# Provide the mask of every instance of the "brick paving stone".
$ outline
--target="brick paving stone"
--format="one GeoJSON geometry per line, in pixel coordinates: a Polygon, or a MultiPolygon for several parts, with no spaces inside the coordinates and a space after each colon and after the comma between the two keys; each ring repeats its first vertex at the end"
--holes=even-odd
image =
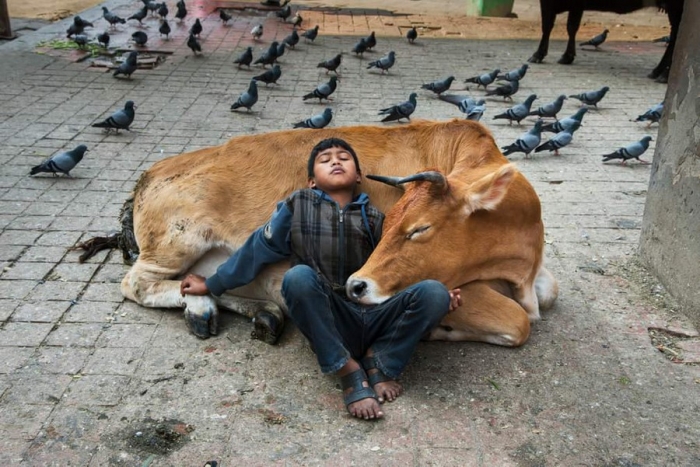
{"type": "Polygon", "coordinates": [[[12,321],[19,322],[48,322],[53,323],[60,319],[71,304],[67,302],[50,301],[52,302],[31,302],[25,303],[16,309],[12,317],[12,321]]]}
{"type": "Polygon", "coordinates": [[[123,348],[116,352],[114,348],[109,347],[107,348],[99,348],[95,350],[82,370],[82,374],[101,375],[121,375],[130,376],[135,373],[140,363],[143,352],[143,348],[123,348]]]}
{"type": "MultiPolygon", "coordinates": [[[[34,352],[34,348],[24,347],[4,347],[0,347],[0,373],[4,374],[8,374],[13,372],[24,365],[34,352]]],[[[0,394],[5,393],[4,389],[0,394]]]]}
{"type": "Polygon", "coordinates": [[[80,282],[54,281],[48,280],[38,284],[33,290],[31,295],[33,300],[76,300],[87,284],[80,282]]]}
{"type": "Polygon", "coordinates": [[[12,403],[19,405],[28,404],[34,405],[54,404],[60,401],[66,389],[73,379],[71,376],[55,374],[44,374],[29,370],[22,370],[13,373],[10,378],[11,388],[7,390],[3,396],[3,402],[12,403]]]}
{"type": "Polygon", "coordinates": [[[44,278],[54,266],[54,263],[24,262],[16,262],[10,267],[5,269],[1,276],[4,279],[19,279],[36,280],[38,281],[44,278]]]}
{"type": "Polygon", "coordinates": [[[12,314],[21,304],[21,301],[17,300],[12,300],[8,299],[0,298],[0,321],[6,321],[12,314]]]}
{"type": "Polygon", "coordinates": [[[37,346],[44,340],[51,330],[54,325],[47,323],[35,323],[9,322],[0,330],[0,341],[6,346],[16,346],[20,347],[29,346],[37,346]]]}
{"type": "Polygon", "coordinates": [[[124,299],[120,291],[118,284],[110,283],[90,283],[81,299],[87,301],[107,301],[120,302],[124,299]]]}
{"type": "Polygon", "coordinates": [[[82,301],[70,307],[63,317],[63,322],[81,322],[110,323],[115,319],[114,314],[119,304],[112,302],[88,301],[82,302],[82,301]]]}
{"type": "Polygon", "coordinates": [[[130,347],[141,348],[147,345],[151,339],[155,330],[156,326],[148,324],[114,324],[104,330],[96,344],[97,347],[130,347]]]}
{"type": "Polygon", "coordinates": [[[99,323],[64,323],[54,329],[46,339],[45,344],[51,346],[82,347],[93,347],[99,336],[103,331],[103,324],[99,323]]]}
{"type": "Polygon", "coordinates": [[[53,409],[53,404],[42,405],[26,404],[15,404],[4,401],[0,403],[0,439],[9,440],[30,440],[34,439],[42,425],[53,409]]]}
{"type": "Polygon", "coordinates": [[[26,362],[28,367],[34,368],[39,372],[45,374],[55,374],[74,375],[80,373],[91,353],[93,349],[88,348],[44,346],[38,349],[37,354],[33,356],[26,362]]]}
{"type": "Polygon", "coordinates": [[[128,385],[130,378],[126,376],[114,375],[86,375],[79,378],[75,378],[70,387],[69,387],[63,400],[67,405],[80,406],[114,406],[118,405],[123,395],[125,395],[125,389],[128,385]]]}

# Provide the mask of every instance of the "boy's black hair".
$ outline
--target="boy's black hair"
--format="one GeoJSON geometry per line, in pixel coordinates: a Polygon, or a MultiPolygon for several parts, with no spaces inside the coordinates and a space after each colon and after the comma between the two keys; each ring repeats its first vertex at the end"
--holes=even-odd
{"type": "Polygon", "coordinates": [[[361,173],[359,161],[353,148],[346,141],[339,138],[328,138],[319,142],[311,151],[307,166],[308,176],[310,178],[314,177],[314,166],[317,155],[321,152],[334,147],[339,147],[349,152],[354,160],[358,174],[361,173]]]}

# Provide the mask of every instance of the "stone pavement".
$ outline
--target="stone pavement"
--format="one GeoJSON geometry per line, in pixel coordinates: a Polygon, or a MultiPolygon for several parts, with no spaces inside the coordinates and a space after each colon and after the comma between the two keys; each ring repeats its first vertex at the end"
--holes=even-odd
{"type": "MultiPolygon", "coordinates": [[[[581,52],[571,68],[553,64],[564,44],[554,42],[548,63],[531,67],[521,85],[520,100],[533,91],[541,104],[555,97],[609,85],[611,90],[598,109],[588,113],[572,144],[558,157],[543,152],[529,159],[511,157],[540,194],[547,231],[547,264],[560,281],[561,293],[556,307],[535,324],[529,342],[518,350],[473,343],[422,342],[403,378],[406,394],[386,407],[387,417],[377,424],[354,420],[344,412],[337,380],[319,373],[312,353],[297,330],[289,325],[277,347],[249,339],[251,324],[242,317],[226,314],[217,337],[202,341],[189,334],[179,311],[143,308],[121,298],[118,285],[126,270],[118,252],[103,252],[83,265],[69,248],[81,240],[118,228],[118,211],[142,171],[164,157],[223,142],[237,135],[284,129],[323,108],[299,98],[326,77],[312,66],[340,51],[345,51],[332,126],[378,122],[377,108],[402,101],[422,83],[452,74],[460,79],[496,67],[506,70],[520,65],[536,49],[535,41],[461,40],[422,37],[414,47],[399,38],[380,38],[374,58],[389,50],[397,51],[397,63],[388,77],[366,71],[366,61],[348,54],[358,35],[375,27],[375,15],[353,15],[354,29],[344,29],[328,15],[316,44],[301,44],[281,58],[283,73],[279,86],[262,89],[254,113],[230,113],[229,107],[254,72],[234,67],[231,60],[251,42],[246,33],[261,20],[267,32],[255,52],[287,34],[291,28],[249,10],[225,28],[208,9],[193,9],[204,20],[203,57],[193,57],[185,44],[186,23],[169,43],[152,43],[173,53],[157,69],[137,71],[131,80],[119,80],[63,52],[55,56],[34,53],[32,43],[62,36],[67,24],[55,24],[0,47],[0,174],[0,465],[45,466],[200,466],[213,459],[222,465],[653,466],[700,465],[700,373],[697,334],[664,291],[634,260],[650,170],[649,165],[602,165],[600,155],[658,130],[630,121],[664,96],[665,88],[643,77],[661,56],[661,47],[647,43],[610,42],[599,52],[581,52]],[[70,178],[28,177],[29,169],[49,155],[84,142],[90,150],[70,178]],[[109,115],[129,98],[138,104],[134,132],[110,136],[89,125],[109,115]]],[[[502,146],[532,126],[532,120],[511,126],[491,118],[510,104],[488,99],[484,120],[502,146]]],[[[461,116],[455,108],[421,91],[415,118],[443,120],[461,116]]],[[[128,15],[135,4],[106,3],[120,15],[128,15]]],[[[121,27],[115,38],[123,43],[132,30],[121,27]]],[[[569,99],[562,114],[572,114],[578,105],[569,99]]],[[[102,12],[93,8],[82,16],[97,20],[102,12]]],[[[147,20],[149,34],[156,31],[156,20],[147,20]]],[[[106,26],[98,19],[96,32],[106,26]]]]}

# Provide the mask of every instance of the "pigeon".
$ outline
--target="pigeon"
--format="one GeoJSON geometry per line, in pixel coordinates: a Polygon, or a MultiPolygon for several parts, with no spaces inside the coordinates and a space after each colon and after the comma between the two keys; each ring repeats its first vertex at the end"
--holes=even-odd
{"type": "Polygon", "coordinates": [[[158,11],[161,6],[162,5],[154,1],[150,1],[146,2],[144,1],[145,4],[147,9],[148,10],[153,14],[154,14],[158,11]]]}
{"type": "Polygon", "coordinates": [[[318,85],[314,91],[303,96],[303,100],[306,100],[314,98],[318,98],[320,103],[322,99],[331,100],[329,96],[336,90],[337,84],[337,76],[331,76],[329,82],[318,85]]]}
{"type": "Polygon", "coordinates": [[[190,34],[194,35],[199,37],[203,29],[203,28],[199,19],[198,17],[195,22],[192,26],[190,30],[190,34]]]}
{"type": "Polygon", "coordinates": [[[317,24],[314,28],[310,29],[309,29],[302,34],[303,37],[308,41],[314,42],[318,34],[319,28],[317,24]]]}
{"type": "Polygon", "coordinates": [[[653,138],[650,136],[645,136],[639,141],[631,144],[625,147],[620,148],[612,153],[603,156],[603,162],[607,162],[611,160],[620,159],[622,165],[626,164],[627,160],[635,159],[644,164],[650,164],[650,162],[640,159],[640,156],[649,148],[649,143],[653,138]]]}
{"type": "Polygon", "coordinates": [[[166,39],[169,39],[169,35],[171,32],[171,28],[167,20],[163,20],[163,21],[159,29],[159,33],[166,36],[166,39]]]}
{"type": "Polygon", "coordinates": [[[395,52],[391,50],[388,54],[379,59],[368,64],[367,69],[375,67],[382,70],[382,74],[390,69],[394,65],[395,61],[395,52]]]}
{"type": "Polygon", "coordinates": [[[108,8],[103,6],[102,8],[103,12],[103,18],[109,23],[111,27],[115,27],[117,23],[118,24],[125,24],[126,20],[110,12],[109,12],[108,8]]]}
{"type": "Polygon", "coordinates": [[[463,95],[446,95],[442,94],[437,96],[441,100],[452,104],[458,107],[461,112],[465,114],[468,118],[469,113],[473,107],[479,105],[483,105],[485,101],[483,99],[478,102],[473,99],[472,97],[463,95]]]}
{"type": "Polygon", "coordinates": [[[275,62],[277,58],[278,46],[279,45],[277,41],[273,41],[268,48],[253,64],[260,64],[264,67],[267,65],[271,65],[275,62]]]}
{"type": "Polygon", "coordinates": [[[73,41],[77,44],[80,49],[82,49],[86,47],[89,41],[87,35],[81,34],[77,34],[73,37],[73,41]]]}
{"type": "Polygon", "coordinates": [[[261,74],[254,77],[253,76],[253,80],[260,81],[264,82],[266,86],[269,84],[277,84],[277,80],[281,77],[281,69],[279,65],[275,64],[270,70],[267,70],[261,74]]]}
{"type": "Polygon", "coordinates": [[[184,3],[184,2],[181,1],[176,4],[177,10],[175,17],[180,20],[180,22],[187,16],[188,12],[184,3]]]}
{"type": "Polygon", "coordinates": [[[90,22],[83,19],[79,16],[74,17],[74,25],[75,25],[84,29],[84,28],[89,27],[94,27],[93,23],[90,22]]]}
{"type": "Polygon", "coordinates": [[[355,54],[361,57],[366,50],[367,50],[367,46],[365,38],[360,38],[359,40],[354,46],[352,50],[355,54]]]}
{"type": "Polygon", "coordinates": [[[422,85],[421,88],[431,91],[436,94],[439,95],[448,90],[455,78],[454,76],[450,76],[442,80],[440,80],[425,84],[422,85]]]}
{"type": "Polygon", "coordinates": [[[376,45],[376,38],[375,33],[373,30],[367,38],[366,37],[367,50],[372,50],[376,45]]]}
{"type": "Polygon", "coordinates": [[[410,122],[410,116],[415,110],[417,103],[416,99],[417,95],[415,92],[410,94],[409,100],[400,104],[385,108],[379,111],[379,115],[386,115],[386,117],[381,120],[382,122],[399,121],[404,118],[408,119],[410,122]]]}
{"type": "Polygon", "coordinates": [[[587,46],[594,46],[596,50],[602,44],[606,41],[609,30],[605,29],[601,34],[597,35],[588,41],[584,42],[580,44],[580,47],[587,46]]]}
{"type": "Polygon", "coordinates": [[[147,34],[145,32],[141,31],[136,31],[131,36],[133,41],[137,46],[141,46],[142,47],[146,45],[148,38],[147,34]]]}
{"type": "Polygon", "coordinates": [[[557,133],[563,131],[568,131],[573,134],[573,132],[581,126],[581,122],[583,117],[588,110],[586,107],[581,107],[573,116],[565,118],[559,121],[543,126],[542,130],[548,132],[553,132],[557,133]]]}
{"type": "Polygon", "coordinates": [[[98,42],[104,46],[106,48],[108,48],[110,40],[110,36],[107,31],[102,32],[104,33],[98,35],[97,38],[98,42]]]}
{"type": "Polygon", "coordinates": [[[138,52],[134,51],[131,51],[124,62],[120,64],[113,74],[114,77],[121,75],[125,75],[130,78],[132,73],[137,69],[137,60],[138,52]]]}
{"type": "Polygon", "coordinates": [[[525,153],[525,157],[528,158],[530,153],[540,144],[541,138],[542,120],[538,119],[533,128],[519,137],[515,142],[507,146],[502,147],[503,155],[507,156],[516,152],[521,152],[525,153]]]}
{"type": "Polygon", "coordinates": [[[512,100],[511,96],[515,94],[519,89],[519,83],[518,79],[513,81],[510,81],[491,90],[487,90],[486,96],[498,96],[503,98],[512,100]]]}
{"type": "Polygon", "coordinates": [[[228,14],[225,10],[221,9],[219,11],[219,17],[225,25],[228,21],[232,19],[232,15],[228,14]]]}
{"type": "Polygon", "coordinates": [[[541,117],[552,117],[556,119],[558,112],[562,110],[563,102],[568,98],[564,95],[559,95],[554,101],[544,105],[535,110],[530,112],[529,115],[531,116],[535,115],[541,117]]]}
{"type": "Polygon", "coordinates": [[[329,124],[332,119],[332,109],[328,106],[322,113],[314,115],[308,119],[298,122],[293,125],[293,128],[301,128],[320,129],[325,127],[329,124]]]}
{"type": "Polygon", "coordinates": [[[326,68],[326,74],[331,71],[335,72],[337,75],[337,68],[340,66],[342,57],[340,53],[331,59],[323,61],[317,64],[317,68],[326,68]]]}
{"type": "Polygon", "coordinates": [[[246,65],[249,69],[253,59],[252,47],[247,47],[245,51],[237,57],[234,61],[238,66],[239,69],[241,65],[246,65]]]}
{"type": "Polygon", "coordinates": [[[524,64],[519,68],[515,69],[503,74],[497,76],[495,80],[505,80],[511,82],[518,81],[524,77],[529,67],[529,64],[524,64]]]}
{"type": "Polygon", "coordinates": [[[275,62],[277,62],[280,57],[284,55],[286,48],[286,43],[282,42],[283,43],[279,43],[277,47],[275,59],[275,62]]]}
{"type": "Polygon", "coordinates": [[[140,25],[142,24],[142,20],[146,18],[148,11],[146,7],[144,6],[141,10],[126,19],[128,20],[132,20],[134,19],[138,21],[140,25]]]}
{"type": "Polygon", "coordinates": [[[282,42],[292,49],[294,49],[297,44],[298,44],[300,37],[297,32],[296,28],[294,28],[291,34],[284,38],[282,42]]]}
{"type": "Polygon", "coordinates": [[[164,21],[167,16],[169,12],[166,2],[164,1],[165,2],[161,3],[157,11],[158,14],[164,21]]]}
{"type": "Polygon", "coordinates": [[[519,124],[525,118],[530,114],[530,110],[533,102],[537,97],[535,94],[531,94],[524,102],[516,105],[510,108],[504,112],[493,117],[493,119],[508,119],[510,125],[514,120],[519,124]]]}
{"type": "Polygon", "coordinates": [[[406,37],[407,39],[409,44],[413,44],[417,38],[419,36],[415,27],[413,27],[407,32],[406,37]]]}
{"type": "Polygon", "coordinates": [[[263,25],[261,24],[256,25],[251,31],[251,35],[252,35],[254,40],[257,40],[262,36],[263,32],[263,25]]]}
{"type": "Polygon", "coordinates": [[[609,86],[605,86],[600,89],[595,91],[591,91],[585,92],[578,94],[568,96],[574,98],[582,102],[583,104],[590,105],[597,107],[597,103],[600,102],[609,90],[609,86]]]}
{"type": "Polygon", "coordinates": [[[29,175],[35,175],[42,172],[51,173],[55,176],[59,173],[63,173],[70,178],[70,171],[82,160],[84,153],[88,150],[86,145],[81,144],[74,149],[70,151],[59,153],[52,156],[40,164],[32,168],[29,175]]]}
{"type": "Polygon", "coordinates": [[[558,150],[568,145],[572,140],[572,133],[566,130],[565,130],[558,133],[549,140],[536,148],[535,151],[537,153],[546,150],[550,151],[554,151],[555,155],[560,156],[558,150]]]}
{"type": "Polygon", "coordinates": [[[478,101],[465,112],[467,120],[478,121],[479,122],[485,111],[485,100],[482,99],[478,101]]]}
{"type": "Polygon", "coordinates": [[[72,24],[67,30],[67,37],[69,38],[74,35],[83,34],[85,27],[93,27],[93,24],[91,22],[83,20],[80,16],[75,16],[72,24]]]}
{"type": "Polygon", "coordinates": [[[238,97],[237,101],[232,104],[231,109],[232,111],[241,107],[245,107],[249,111],[251,111],[251,107],[258,101],[258,91],[256,82],[253,78],[250,82],[248,90],[244,92],[238,97]]]}
{"type": "Polygon", "coordinates": [[[300,27],[303,21],[303,19],[299,12],[297,11],[294,17],[292,18],[291,23],[294,27],[300,27]]]}
{"type": "Polygon", "coordinates": [[[464,83],[473,83],[477,84],[477,90],[481,85],[487,90],[488,85],[494,82],[496,78],[496,76],[500,73],[500,69],[496,69],[491,72],[483,74],[465,79],[464,83]]]}
{"type": "Polygon", "coordinates": [[[643,121],[648,121],[647,129],[654,123],[658,123],[662,115],[663,111],[663,103],[655,105],[649,109],[643,114],[639,116],[634,120],[638,122],[643,121]]]}
{"type": "Polygon", "coordinates": [[[286,21],[291,15],[291,6],[287,5],[282,9],[275,12],[275,15],[283,21],[286,21]]]}
{"type": "Polygon", "coordinates": [[[670,35],[666,35],[655,39],[651,42],[656,43],[663,43],[668,44],[670,41],[670,35]]]}
{"type": "Polygon", "coordinates": [[[192,50],[194,55],[197,55],[199,51],[201,53],[202,50],[201,45],[195,36],[191,31],[187,42],[187,46],[192,50]]]}
{"type": "Polygon", "coordinates": [[[118,135],[119,129],[130,131],[130,126],[133,122],[135,117],[135,106],[133,101],[129,100],[125,104],[124,108],[115,112],[109,117],[103,121],[90,125],[93,127],[106,129],[109,133],[113,128],[118,135]]]}

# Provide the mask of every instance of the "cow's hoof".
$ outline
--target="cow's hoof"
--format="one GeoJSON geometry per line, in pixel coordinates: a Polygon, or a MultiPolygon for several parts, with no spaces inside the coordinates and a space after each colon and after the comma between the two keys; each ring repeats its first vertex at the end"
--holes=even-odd
{"type": "Polygon", "coordinates": [[[532,55],[528,60],[529,63],[538,63],[538,64],[543,62],[544,57],[539,55],[540,54],[536,53],[532,55]]]}
{"type": "Polygon", "coordinates": [[[284,322],[276,315],[266,310],[262,310],[257,313],[253,319],[254,329],[251,334],[251,337],[265,342],[271,345],[275,344],[279,338],[283,330],[284,322]]]}
{"type": "Polygon", "coordinates": [[[568,65],[573,63],[574,61],[575,56],[573,56],[569,54],[563,54],[561,58],[558,61],[559,64],[563,64],[568,65]]]}
{"type": "Polygon", "coordinates": [[[218,312],[215,308],[207,310],[200,314],[191,312],[188,308],[185,308],[185,321],[189,330],[199,338],[206,339],[213,335],[216,335],[218,331],[218,312]]]}

